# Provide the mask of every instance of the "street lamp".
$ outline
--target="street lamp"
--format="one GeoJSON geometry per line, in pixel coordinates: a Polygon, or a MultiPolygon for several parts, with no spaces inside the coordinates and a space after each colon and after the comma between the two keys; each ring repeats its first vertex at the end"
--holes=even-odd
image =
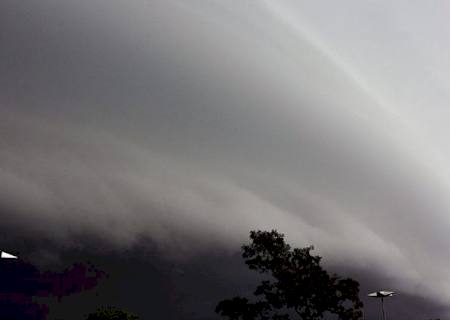
{"type": "Polygon", "coordinates": [[[396,293],[392,291],[376,291],[378,292],[373,292],[368,294],[369,297],[378,298],[382,299],[381,300],[381,306],[382,310],[383,320],[387,320],[386,319],[384,308],[384,298],[391,297],[396,293]]]}
{"type": "Polygon", "coordinates": [[[18,259],[18,257],[9,253],[2,251],[0,251],[0,258],[3,259],[18,259]]]}

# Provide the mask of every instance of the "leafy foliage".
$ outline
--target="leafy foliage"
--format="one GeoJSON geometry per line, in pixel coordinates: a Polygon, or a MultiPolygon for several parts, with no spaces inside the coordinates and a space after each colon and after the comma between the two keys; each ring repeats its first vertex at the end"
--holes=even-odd
{"type": "Polygon", "coordinates": [[[123,310],[111,307],[106,307],[108,308],[99,308],[96,312],[92,313],[87,316],[86,320],[138,320],[139,318],[135,315],[132,314],[125,310],[123,310]]]}
{"type": "Polygon", "coordinates": [[[250,269],[270,276],[268,280],[263,280],[257,287],[254,294],[258,298],[256,302],[250,302],[247,298],[237,297],[221,301],[216,308],[216,312],[222,316],[231,320],[252,320],[256,319],[265,320],[269,319],[282,320],[294,319],[311,320],[322,319],[326,313],[335,314],[339,319],[346,320],[360,319],[362,315],[362,303],[358,296],[359,290],[359,283],[349,278],[342,279],[335,274],[331,275],[320,266],[321,257],[312,255],[313,247],[297,248],[292,249],[284,240],[284,235],[272,230],[271,232],[265,231],[250,231],[251,244],[243,246],[243,258],[250,269]]]}

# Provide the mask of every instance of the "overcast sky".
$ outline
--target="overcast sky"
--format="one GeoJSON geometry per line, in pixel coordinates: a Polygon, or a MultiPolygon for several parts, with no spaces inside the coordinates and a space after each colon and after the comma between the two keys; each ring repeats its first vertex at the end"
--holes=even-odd
{"type": "MultiPolygon", "coordinates": [[[[450,148],[448,122],[450,118],[450,42],[450,4],[446,1],[333,1],[97,0],[52,0],[30,1],[3,0],[0,4],[0,182],[1,242],[10,244],[12,239],[47,239],[69,251],[97,245],[79,240],[82,235],[99,239],[116,253],[131,249],[142,237],[151,239],[170,261],[191,261],[211,250],[233,255],[246,240],[250,229],[279,229],[294,246],[314,245],[329,267],[357,270],[363,277],[390,279],[380,286],[427,299],[450,310],[450,196],[450,148]]],[[[60,253],[51,251],[43,242],[29,242],[22,248],[33,259],[42,254],[50,261],[56,261],[60,253]]]]}

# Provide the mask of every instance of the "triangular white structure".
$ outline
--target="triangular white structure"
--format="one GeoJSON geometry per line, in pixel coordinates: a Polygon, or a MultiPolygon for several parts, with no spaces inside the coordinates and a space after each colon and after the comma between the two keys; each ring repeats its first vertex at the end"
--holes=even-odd
{"type": "Polygon", "coordinates": [[[18,257],[13,255],[6,252],[1,251],[0,258],[3,259],[18,259],[18,257]]]}

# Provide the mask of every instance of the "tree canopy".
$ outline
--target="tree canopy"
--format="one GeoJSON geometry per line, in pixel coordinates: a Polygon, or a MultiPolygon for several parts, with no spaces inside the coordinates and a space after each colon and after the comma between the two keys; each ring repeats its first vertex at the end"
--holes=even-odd
{"type": "Polygon", "coordinates": [[[362,318],[362,303],[359,297],[359,283],[349,278],[342,278],[335,274],[330,274],[320,266],[321,257],[312,255],[313,247],[293,248],[285,242],[284,235],[274,230],[270,231],[250,231],[250,244],[242,246],[242,255],[249,269],[269,276],[261,282],[254,292],[255,297],[251,300],[244,297],[236,297],[222,301],[217,305],[216,310],[221,316],[231,320],[266,320],[270,319],[281,320],[295,319],[310,320],[322,319],[326,314],[332,314],[343,320],[353,320],[362,318]]]}
{"type": "Polygon", "coordinates": [[[137,320],[140,318],[133,314],[132,314],[126,310],[124,310],[112,307],[102,307],[104,308],[99,308],[96,312],[92,313],[87,316],[86,320],[137,320]]]}

